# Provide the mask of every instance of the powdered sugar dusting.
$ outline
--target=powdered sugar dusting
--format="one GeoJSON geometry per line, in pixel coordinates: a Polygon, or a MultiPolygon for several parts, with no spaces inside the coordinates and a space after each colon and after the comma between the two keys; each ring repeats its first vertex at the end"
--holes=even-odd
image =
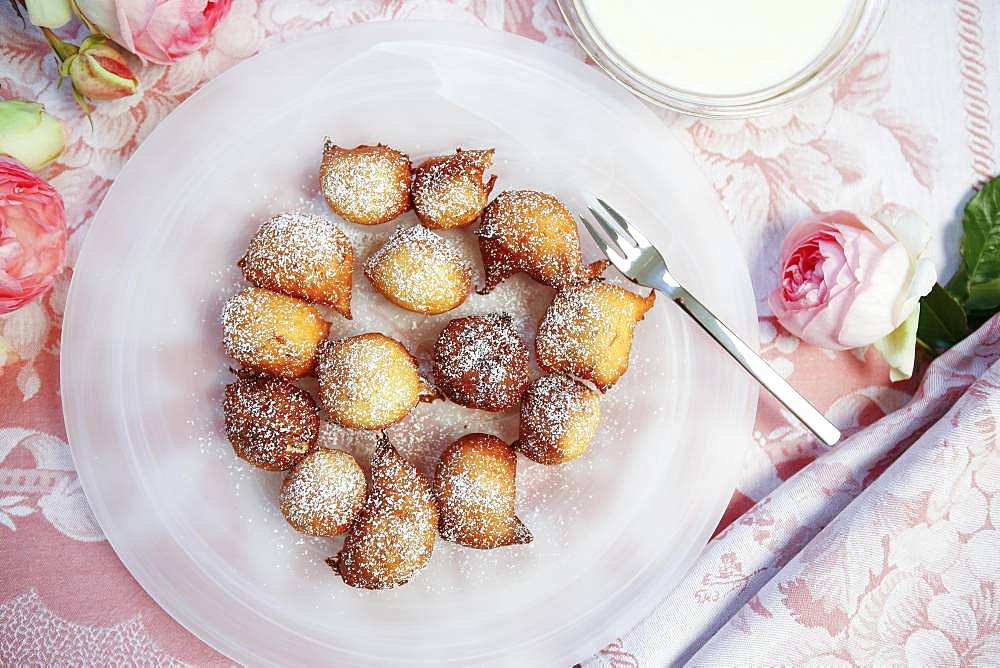
{"type": "Polygon", "coordinates": [[[600,418],[600,408],[598,394],[578,381],[560,374],[550,374],[537,379],[527,390],[520,411],[521,422],[519,439],[516,445],[517,449],[533,460],[546,464],[559,464],[576,458],[586,450],[597,429],[600,418]]]}
{"type": "Polygon", "coordinates": [[[516,331],[511,315],[503,312],[494,312],[452,320],[442,331],[436,342],[434,352],[434,378],[438,386],[452,401],[470,407],[494,411],[505,410],[515,407],[528,383],[528,350],[516,331]]]}
{"type": "Polygon", "coordinates": [[[347,237],[338,227],[325,218],[305,212],[285,212],[270,218],[264,222],[250,242],[246,252],[239,264],[247,281],[259,287],[267,288],[313,301],[334,304],[346,301],[349,308],[353,252],[347,237]]]}
{"type": "Polygon", "coordinates": [[[435,474],[434,489],[439,505],[440,520],[439,527],[443,538],[471,547],[485,549],[531,542],[532,536],[515,514],[515,497],[516,455],[506,443],[490,434],[470,434],[448,447],[442,455],[435,474]]]}
{"type": "Polygon", "coordinates": [[[450,310],[462,303],[471,291],[473,269],[454,243],[420,225],[396,228],[385,243],[369,257],[365,264],[365,274],[375,287],[397,304],[409,310],[422,313],[438,313],[450,310]]]}
{"type": "Polygon", "coordinates": [[[504,484],[504,480],[492,476],[478,475],[466,470],[457,473],[446,468],[441,475],[448,478],[455,504],[462,508],[453,515],[453,521],[446,525],[447,529],[442,529],[442,536],[448,540],[454,540],[466,533],[478,530],[485,524],[484,517],[492,515],[503,515],[511,512],[513,508],[512,487],[504,484]]]}
{"type": "Polygon", "coordinates": [[[381,429],[404,417],[421,398],[433,394],[420,377],[414,359],[399,342],[379,333],[370,333],[325,343],[321,348],[318,374],[322,401],[333,419],[344,426],[367,429],[381,429]]]}
{"type": "Polygon", "coordinates": [[[459,149],[454,155],[433,157],[422,164],[414,171],[412,194],[414,208],[422,223],[430,227],[447,229],[471,224],[481,214],[487,202],[487,196],[493,185],[495,176],[485,185],[482,180],[485,169],[492,163],[494,149],[466,151],[459,149]]]}
{"type": "Polygon", "coordinates": [[[411,175],[410,160],[405,154],[385,146],[359,146],[350,150],[337,147],[328,138],[325,143],[320,175],[321,189],[331,209],[350,222],[369,225],[384,223],[398,216],[409,208],[410,200],[409,194],[411,175]]]}
{"type": "Polygon", "coordinates": [[[565,434],[571,417],[583,409],[585,395],[579,389],[587,390],[570,378],[560,374],[551,374],[541,377],[532,384],[528,390],[522,410],[522,422],[529,422],[533,430],[540,431],[553,440],[557,440],[565,434]]]}
{"type": "MultiPolygon", "coordinates": [[[[622,452],[628,452],[636,429],[635,414],[655,415],[666,406],[657,399],[664,382],[655,360],[660,353],[663,323],[656,319],[644,324],[647,346],[634,350],[634,369],[602,398],[602,424],[586,456],[558,467],[538,465],[525,458],[519,460],[516,491],[518,515],[536,536],[533,544],[483,552],[439,540],[425,577],[416,578],[405,589],[378,594],[389,600],[414,588],[422,596],[443,596],[472,587],[487,586],[510,577],[516,579],[527,564],[566,558],[566,529],[595,501],[591,487],[579,481],[592,479],[592,473],[615,469],[622,452]]],[[[424,363],[432,359],[434,344],[442,328],[453,318],[500,310],[509,313],[520,336],[529,344],[554,292],[523,275],[513,277],[488,295],[477,295],[446,315],[425,316],[387,307],[384,298],[359,276],[363,266],[359,263],[355,280],[355,320],[337,319],[336,337],[381,331],[398,340],[424,363]]],[[[317,569],[343,539],[310,538],[294,532],[281,515],[278,504],[280,477],[263,474],[235,457],[224,439],[220,442],[217,424],[210,422],[197,424],[204,455],[218,465],[231,495],[255,499],[265,509],[256,517],[243,514],[233,521],[254,523],[246,529],[286,532],[276,534],[274,568],[293,568],[303,588],[313,591],[317,597],[337,599],[365,595],[357,590],[336,586],[317,569]]],[[[420,403],[388,431],[397,450],[428,479],[432,478],[442,450],[462,436],[475,432],[495,434],[510,444],[519,436],[518,412],[494,413],[469,409],[449,401],[437,401],[431,404],[420,403]]],[[[344,428],[324,417],[317,446],[342,449],[352,454],[364,471],[368,470],[378,433],[344,428]]],[[[359,254],[371,252],[384,242],[385,230],[350,225],[343,229],[359,254]]],[[[219,304],[238,289],[242,278],[235,270],[220,277],[215,303],[207,305],[207,311],[217,313],[219,304]]],[[[474,235],[445,232],[468,261],[479,256],[474,235]]],[[[306,210],[322,212],[326,205],[322,200],[305,200],[299,204],[306,210]]],[[[408,226],[416,223],[414,213],[405,214],[399,224],[408,226]]]]}
{"type": "Polygon", "coordinates": [[[226,386],[224,408],[227,433],[237,455],[258,467],[270,470],[286,470],[296,464],[313,446],[318,438],[320,421],[318,408],[309,394],[284,379],[266,376],[258,377],[244,373],[237,380],[226,386]]]}
{"type": "Polygon", "coordinates": [[[303,459],[290,473],[283,484],[279,500],[281,509],[288,522],[297,530],[307,534],[321,536],[332,536],[345,531],[358,513],[364,501],[367,486],[364,473],[351,455],[343,451],[319,448],[303,459]]]}
{"type": "MultiPolygon", "coordinates": [[[[439,540],[426,574],[402,590],[378,594],[378,601],[395,601],[413,597],[448,597],[471,588],[493,586],[499,581],[519,579],[524,569],[566,558],[566,548],[573,540],[567,532],[596,505],[604,504],[588,482],[620,467],[622,453],[631,453],[636,430],[672,404],[661,405],[658,388],[673,381],[660,362],[664,323],[657,319],[641,328],[646,347],[637,346],[634,368],[622,382],[602,397],[605,415],[593,446],[586,457],[559,467],[540,466],[522,457],[517,478],[517,504],[521,517],[537,534],[533,545],[479,552],[439,540]]],[[[217,422],[198,420],[195,437],[211,467],[223,473],[219,480],[245,508],[233,516],[236,523],[250,523],[272,550],[265,559],[276,569],[288,569],[296,576],[287,582],[321,600],[373,600],[364,592],[334,585],[316,568],[344,539],[309,538],[293,532],[279,511],[277,500],[281,477],[263,474],[233,457],[227,442],[218,440],[221,402],[211,399],[217,422]]],[[[449,319],[491,311],[506,311],[512,315],[515,327],[529,344],[554,291],[522,275],[512,277],[487,295],[475,296],[446,315],[422,316],[386,306],[385,299],[362,277],[363,263],[357,263],[354,284],[355,320],[336,319],[332,338],[381,331],[400,341],[425,364],[432,358],[435,339],[449,319]]],[[[404,419],[389,428],[392,439],[404,457],[428,477],[432,475],[442,449],[469,432],[495,433],[508,442],[517,438],[519,420],[516,412],[492,413],[470,410],[449,401],[418,405],[404,419]]],[[[286,209],[330,215],[313,177],[303,178],[300,192],[269,190],[268,181],[254,185],[255,191],[265,193],[260,208],[264,216],[286,209]]],[[[321,446],[343,448],[353,454],[366,471],[376,442],[376,433],[347,429],[323,418],[319,440],[321,446]]],[[[390,230],[417,224],[415,213],[407,213],[383,228],[352,225],[341,226],[358,256],[366,257],[383,245],[390,230]]],[[[240,287],[234,263],[243,249],[238,242],[215,277],[219,292],[204,305],[212,328],[223,301],[240,287]]],[[[458,246],[460,254],[472,264],[474,284],[483,283],[477,236],[460,231],[440,233],[458,246]]],[[[218,378],[220,365],[216,363],[202,372],[218,378]]]]}
{"type": "Polygon", "coordinates": [[[553,196],[538,191],[504,191],[485,208],[477,234],[487,274],[485,291],[491,290],[508,276],[524,271],[543,284],[558,287],[580,284],[597,275],[607,266],[605,262],[596,263],[588,268],[583,265],[578,230],[575,220],[563,204],[553,196]]]}
{"type": "Polygon", "coordinates": [[[371,485],[360,514],[351,528],[341,552],[331,563],[349,585],[369,589],[382,589],[404,584],[418,570],[424,566],[431,555],[437,530],[438,515],[429,483],[415,468],[404,460],[389,442],[386,436],[382,435],[371,461],[371,485]]]}
{"type": "Polygon", "coordinates": [[[550,370],[573,374],[594,382],[603,391],[613,385],[627,368],[632,335],[636,324],[652,304],[652,298],[645,299],[618,286],[595,280],[581,287],[568,288],[557,293],[539,326],[536,347],[542,366],[550,370]]]}
{"type": "Polygon", "coordinates": [[[222,312],[223,341],[230,356],[247,366],[287,376],[297,376],[308,372],[312,367],[317,343],[326,336],[329,326],[313,306],[292,297],[256,288],[246,288],[227,301],[222,312]]]}

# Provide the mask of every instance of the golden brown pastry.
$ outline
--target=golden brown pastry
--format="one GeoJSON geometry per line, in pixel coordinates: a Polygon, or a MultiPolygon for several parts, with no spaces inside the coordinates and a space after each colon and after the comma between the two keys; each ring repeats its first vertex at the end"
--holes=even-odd
{"type": "Polygon", "coordinates": [[[296,298],[268,290],[251,287],[243,290],[226,303],[223,310],[223,340],[228,354],[247,367],[283,377],[299,377],[310,373],[315,365],[317,345],[329,334],[329,324],[324,320],[315,306],[296,298]]]}
{"type": "Polygon", "coordinates": [[[439,530],[443,538],[471,548],[488,549],[517,544],[526,544],[532,542],[532,535],[515,513],[515,492],[516,454],[504,441],[492,435],[476,433],[467,435],[450,445],[442,454],[436,470],[434,482],[434,494],[439,508],[439,530]]]}
{"type": "Polygon", "coordinates": [[[435,384],[442,393],[454,402],[464,406],[495,412],[511,409],[519,404],[522,395],[529,382],[528,371],[528,351],[515,328],[511,316],[503,311],[454,319],[447,324],[437,338],[434,350],[433,371],[435,384]]]}
{"type": "Polygon", "coordinates": [[[324,342],[319,351],[318,375],[321,401],[336,424],[352,429],[375,430],[383,429],[405,417],[420,401],[430,401],[437,397],[436,393],[419,374],[416,360],[401,343],[380,333],[369,333],[337,340],[324,342]]]}
{"type": "Polygon", "coordinates": [[[428,481],[411,465],[402,458],[382,433],[371,461],[371,484],[360,514],[351,526],[342,550],[337,557],[327,560],[348,585],[367,589],[387,589],[407,583],[413,574],[425,566],[432,553],[438,521],[438,514],[428,481]]]}
{"type": "Polygon", "coordinates": [[[288,470],[301,461],[314,446],[318,438],[320,422],[319,411],[311,396],[285,379],[244,369],[237,372],[237,380],[226,386],[223,407],[227,434],[236,455],[257,467],[272,471],[288,470]]]}
{"type": "Polygon", "coordinates": [[[540,323],[535,343],[538,362],[545,369],[574,375],[592,382],[603,392],[612,386],[627,370],[634,329],[654,303],[655,295],[653,290],[644,298],[615,285],[596,280],[584,286],[565,289],[556,294],[540,323]]]}
{"type": "Polygon", "coordinates": [[[597,429],[600,419],[599,394],[578,381],[560,374],[550,374],[542,377],[533,382],[525,393],[520,412],[520,436],[512,447],[534,461],[544,464],[560,464],[577,458],[587,450],[597,429]]]}
{"type": "Polygon", "coordinates": [[[370,256],[365,266],[365,274],[376,289],[392,302],[404,309],[422,314],[438,314],[455,308],[465,301],[472,288],[472,268],[462,257],[460,251],[448,240],[420,225],[407,228],[399,228],[390,237],[387,242],[370,256]]]}
{"type": "Polygon", "coordinates": [[[399,151],[380,144],[375,146],[361,145],[349,150],[334,145],[329,139],[325,141],[320,173],[321,192],[333,211],[349,222],[365,225],[375,225],[387,222],[407,211],[410,206],[411,165],[408,157],[399,151]]]}
{"type": "Polygon", "coordinates": [[[358,514],[365,500],[367,484],[363,472],[353,456],[342,450],[322,448],[317,448],[296,465],[283,482],[279,499],[280,509],[289,524],[299,532],[310,535],[331,537],[345,532],[358,514]]]}
{"type": "Polygon", "coordinates": [[[450,229],[468,225],[478,218],[487,204],[487,198],[496,180],[496,175],[492,176],[487,183],[483,183],[484,172],[492,163],[495,149],[464,151],[458,148],[454,155],[439,156],[428,159],[414,170],[412,189],[413,207],[422,224],[433,229],[450,229]]]}
{"type": "Polygon", "coordinates": [[[238,264],[248,282],[258,287],[272,290],[313,302],[329,305],[350,320],[351,288],[353,253],[349,240],[337,226],[322,217],[306,213],[286,212],[273,217],[264,222],[250,242],[247,251],[238,264]]]}
{"type": "Polygon", "coordinates": [[[608,265],[606,260],[597,261],[588,266],[583,265],[576,222],[564,205],[551,195],[533,191],[504,191],[486,207],[477,233],[487,278],[482,293],[488,293],[507,277],[522,271],[543,284],[558,288],[583,284],[601,274],[608,265]]]}

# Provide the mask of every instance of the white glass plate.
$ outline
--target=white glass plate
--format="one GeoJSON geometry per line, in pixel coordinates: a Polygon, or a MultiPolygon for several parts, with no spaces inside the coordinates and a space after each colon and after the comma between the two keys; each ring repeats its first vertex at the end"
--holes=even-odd
{"type": "MultiPolygon", "coordinates": [[[[602,399],[603,424],[591,450],[576,463],[549,468],[519,458],[518,512],[535,535],[532,545],[478,552],[438,540],[430,565],[405,587],[385,592],[350,590],[322,561],[338,550],[341,541],[301,537],[283,522],[275,501],[282,475],[254,470],[234,457],[223,432],[219,406],[231,363],[222,350],[218,317],[222,302],[242,284],[234,265],[262,219],[289,208],[329,213],[317,193],[317,172],[324,135],[345,146],[381,141],[418,158],[463,147],[496,147],[497,189],[528,188],[549,191],[580,212],[587,193],[598,193],[632,218],[659,245],[680,278],[748,340],[756,342],[756,318],[747,270],[713,190],[654,114],[605,76],[565,55],[517,36],[448,24],[379,23],[319,34],[251,59],[210,83],[162,122],[140,147],[105,197],[78,261],[65,317],[62,350],[62,392],[67,428],[82,485],[109,540],[129,570],[160,605],[192,632],[234,660],[250,665],[464,663],[565,665],[583,659],[642,619],[665,596],[710,536],[727,504],[752,424],[757,392],[751,380],[664,298],[638,327],[629,374],[602,399]]],[[[506,308],[529,337],[552,292],[521,276],[447,314],[431,317],[408,314],[377,296],[356,267],[354,321],[333,318],[332,337],[378,329],[400,339],[424,361],[439,329],[454,316],[506,308]]],[[[421,405],[389,434],[404,455],[430,473],[435,457],[451,440],[471,430],[490,430],[512,441],[518,431],[516,414],[494,416],[440,402],[421,405]]],[[[360,260],[396,226],[415,222],[412,213],[379,228],[347,227],[360,260]]],[[[322,442],[354,451],[364,465],[374,437],[325,427],[322,442]]],[[[481,270],[471,232],[449,232],[481,270]]]]}

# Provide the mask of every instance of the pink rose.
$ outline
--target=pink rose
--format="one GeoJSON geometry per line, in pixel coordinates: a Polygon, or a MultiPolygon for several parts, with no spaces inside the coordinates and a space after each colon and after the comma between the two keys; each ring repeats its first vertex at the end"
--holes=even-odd
{"type": "Polygon", "coordinates": [[[11,158],[0,156],[0,314],[8,313],[31,301],[48,288],[65,264],[67,234],[63,202],[58,193],[21,163],[11,158]]]}
{"type": "Polygon", "coordinates": [[[75,5],[85,18],[118,43],[142,58],[156,63],[167,64],[183,57],[198,49],[205,41],[230,8],[231,0],[76,0],[75,5]]]}
{"type": "Polygon", "coordinates": [[[929,236],[926,223],[913,213],[899,207],[885,206],[872,218],[863,219],[846,211],[820,213],[796,225],[782,243],[781,285],[769,296],[769,303],[776,317],[786,329],[808,343],[832,350],[851,349],[879,343],[906,322],[912,325],[914,332],[920,297],[929,292],[936,280],[936,269],[927,255],[929,236]]]}

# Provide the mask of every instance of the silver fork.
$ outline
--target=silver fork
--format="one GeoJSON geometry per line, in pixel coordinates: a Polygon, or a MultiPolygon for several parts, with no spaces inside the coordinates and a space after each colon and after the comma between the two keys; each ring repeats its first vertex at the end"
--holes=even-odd
{"type": "Polygon", "coordinates": [[[841,433],[830,421],[730,329],[683,287],[671,274],[660,252],[632,225],[620,214],[600,198],[595,198],[611,219],[589,206],[587,207],[600,229],[581,215],[581,220],[596,243],[623,275],[636,284],[655,289],[666,294],[689,315],[766,389],[823,443],[831,447],[841,439],[841,433]]]}

